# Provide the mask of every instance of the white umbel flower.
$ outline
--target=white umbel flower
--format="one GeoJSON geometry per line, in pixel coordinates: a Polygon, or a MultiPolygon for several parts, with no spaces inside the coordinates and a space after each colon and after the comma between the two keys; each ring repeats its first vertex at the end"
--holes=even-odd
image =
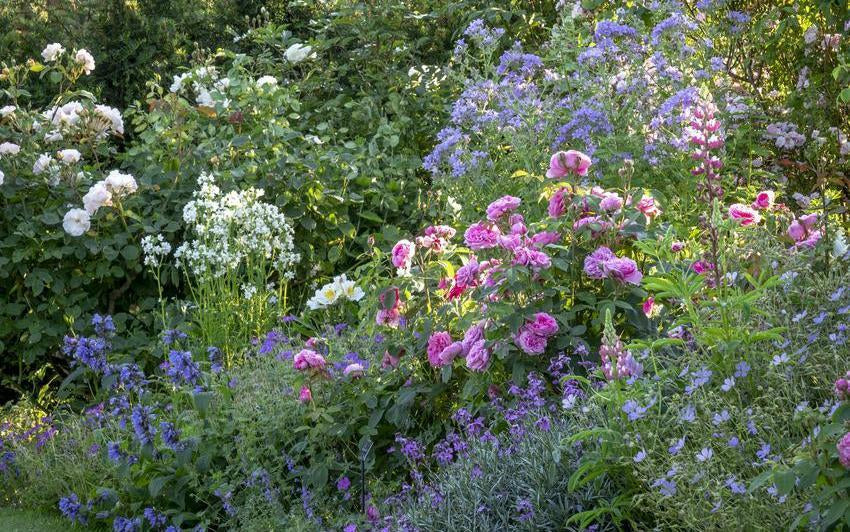
{"type": "Polygon", "coordinates": [[[95,68],[95,61],[92,55],[85,49],[81,49],[75,52],[75,62],[83,67],[85,75],[89,75],[95,68]]]}
{"type": "Polygon", "coordinates": [[[43,58],[46,62],[51,62],[55,61],[65,52],[65,48],[59,43],[53,43],[47,45],[44,49],[41,54],[43,58]]]}
{"type": "Polygon", "coordinates": [[[90,216],[88,212],[83,209],[76,208],[68,211],[64,217],[63,222],[63,229],[70,235],[76,237],[80,236],[90,229],[91,225],[90,216]]]}

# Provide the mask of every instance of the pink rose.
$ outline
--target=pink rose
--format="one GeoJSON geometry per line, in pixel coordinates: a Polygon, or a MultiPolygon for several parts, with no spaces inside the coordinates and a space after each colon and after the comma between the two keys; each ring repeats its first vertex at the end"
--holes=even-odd
{"type": "Polygon", "coordinates": [[[430,226],[423,231],[426,236],[432,236],[449,240],[453,238],[456,234],[456,230],[449,226],[445,225],[438,225],[434,226],[430,226]]]}
{"type": "Polygon", "coordinates": [[[662,213],[658,206],[655,199],[651,196],[643,196],[638,202],[636,206],[637,210],[644,214],[647,219],[650,221],[662,213]]]}
{"type": "Polygon", "coordinates": [[[527,227],[524,222],[520,220],[512,224],[510,230],[511,234],[519,236],[525,235],[528,231],[527,227]]]}
{"type": "Polygon", "coordinates": [[[551,260],[547,254],[534,248],[524,247],[520,247],[513,251],[515,256],[513,263],[523,265],[535,270],[546,269],[551,266],[551,260]]]}
{"type": "Polygon", "coordinates": [[[458,269],[455,275],[455,285],[464,288],[471,286],[476,286],[477,284],[479,272],[479,265],[474,256],[470,258],[469,262],[458,269]]]}
{"type": "Polygon", "coordinates": [[[561,187],[552,196],[549,201],[548,209],[548,213],[551,218],[557,218],[565,214],[567,206],[566,204],[570,191],[567,187],[561,187]]]}
{"type": "Polygon", "coordinates": [[[432,367],[439,367],[443,365],[440,360],[440,353],[453,342],[449,333],[445,331],[440,331],[432,334],[428,340],[427,351],[428,361],[432,367]]]}
{"type": "Polygon", "coordinates": [[[299,353],[295,355],[293,362],[295,369],[302,371],[308,369],[324,369],[326,364],[324,357],[318,353],[309,349],[302,349],[299,353]]]}
{"type": "Polygon", "coordinates": [[[613,258],[602,263],[602,268],[606,275],[622,283],[627,283],[639,285],[642,279],[642,274],[633,260],[628,258],[613,258]]]}
{"type": "Polygon", "coordinates": [[[728,213],[731,218],[739,222],[741,226],[746,226],[758,224],[762,218],[756,210],[748,206],[741,204],[734,204],[729,207],[728,213]]]}
{"type": "Polygon", "coordinates": [[[483,321],[475,325],[474,325],[467,330],[462,341],[463,351],[469,353],[472,345],[485,337],[483,336],[485,325],[483,321]]]}
{"type": "Polygon", "coordinates": [[[343,374],[355,378],[363,376],[365,372],[365,369],[363,365],[359,363],[351,363],[346,366],[343,371],[343,374]]]}
{"type": "Polygon", "coordinates": [[[415,244],[407,240],[401,240],[392,248],[392,262],[398,269],[405,270],[409,270],[412,264],[413,256],[415,252],[415,244]]]}
{"type": "Polygon", "coordinates": [[[466,358],[466,364],[469,369],[473,371],[482,372],[487,368],[489,361],[489,353],[485,346],[485,340],[482,339],[477,341],[470,347],[469,352],[466,358]]]}
{"type": "Polygon", "coordinates": [[[799,217],[799,220],[803,225],[807,231],[811,231],[817,223],[818,219],[818,214],[812,213],[799,217]]]}
{"type": "Polygon", "coordinates": [[[465,355],[464,354],[463,342],[457,341],[449,345],[439,353],[438,357],[440,366],[450,365],[456,357],[465,355]]]}
{"type": "Polygon", "coordinates": [[[400,356],[398,357],[391,355],[387,349],[382,359],[382,363],[381,365],[382,369],[397,368],[399,364],[400,360],[400,356]]]}
{"type": "Polygon", "coordinates": [[[836,449],[837,447],[839,461],[843,467],[850,470],[850,431],[841,438],[837,444],[836,449]]]}
{"type": "Polygon", "coordinates": [[[560,178],[572,173],[582,176],[587,175],[588,170],[592,163],[590,158],[583,153],[575,150],[569,150],[565,152],[560,151],[551,156],[549,169],[545,176],[549,178],[560,178]]]}
{"type": "Polygon", "coordinates": [[[299,399],[302,403],[306,403],[312,401],[312,394],[310,388],[306,386],[301,387],[299,395],[299,399]]]}
{"type": "Polygon", "coordinates": [[[561,239],[561,235],[556,232],[548,232],[544,231],[536,234],[531,237],[531,243],[536,246],[541,247],[559,242],[561,239]]]}
{"type": "Polygon", "coordinates": [[[685,249],[686,245],[685,242],[677,241],[675,241],[671,243],[671,251],[675,253],[677,253],[685,249]]]}
{"type": "Polygon", "coordinates": [[[523,326],[514,337],[515,344],[524,352],[529,355],[537,355],[541,354],[545,351],[547,344],[547,338],[537,335],[527,326],[523,326]]]}
{"type": "Polygon", "coordinates": [[[521,202],[520,198],[507,195],[492,202],[486,209],[488,219],[492,221],[498,221],[503,216],[519,207],[521,202]]]}
{"type": "Polygon", "coordinates": [[[507,235],[501,235],[499,238],[499,246],[507,250],[513,251],[522,245],[522,239],[520,235],[514,234],[507,235]]]}
{"type": "Polygon", "coordinates": [[[766,190],[758,193],[755,199],[752,204],[752,208],[760,210],[771,210],[774,206],[775,195],[774,191],[766,190]]]}
{"type": "Polygon", "coordinates": [[[599,234],[612,228],[613,226],[610,222],[598,216],[586,216],[575,221],[573,225],[573,232],[579,232],[584,228],[593,224],[598,225],[600,229],[595,231],[593,227],[588,227],[593,238],[597,237],[599,234]]]}
{"type": "Polygon", "coordinates": [[[615,211],[620,209],[623,205],[623,199],[616,193],[610,192],[606,192],[601,201],[600,202],[600,209],[607,211],[615,211]]]}
{"type": "Polygon", "coordinates": [[[806,238],[795,243],[794,248],[796,249],[805,248],[809,249],[814,247],[818,243],[822,236],[822,231],[816,230],[808,233],[806,238]]]}
{"type": "Polygon", "coordinates": [[[550,315],[544,312],[539,312],[534,315],[532,321],[525,325],[535,334],[544,337],[549,337],[555,335],[560,330],[557,321],[550,315]]]}
{"type": "Polygon", "coordinates": [[[789,226],[787,232],[790,238],[796,242],[798,242],[804,239],[806,234],[806,230],[804,226],[797,220],[793,220],[789,226]]]}
{"type": "Polygon", "coordinates": [[[470,249],[476,250],[493,248],[499,245],[500,230],[496,226],[479,222],[472,225],[465,231],[464,238],[467,245],[470,249]]]}
{"type": "Polygon", "coordinates": [[[599,248],[585,258],[584,263],[584,271],[586,275],[592,279],[604,279],[607,275],[603,268],[603,263],[616,257],[612,251],[608,248],[603,246],[599,248]]]}

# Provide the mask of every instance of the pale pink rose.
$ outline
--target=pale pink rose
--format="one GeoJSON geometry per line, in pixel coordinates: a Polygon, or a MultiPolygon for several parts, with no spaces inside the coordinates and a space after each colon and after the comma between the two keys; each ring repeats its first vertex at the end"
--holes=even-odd
{"type": "Polygon", "coordinates": [[[487,218],[492,221],[498,221],[504,215],[513,211],[519,206],[521,202],[520,198],[507,195],[492,202],[486,209],[487,218]]]}
{"type": "Polygon", "coordinates": [[[547,254],[537,249],[522,246],[514,250],[514,259],[513,263],[523,265],[535,270],[546,269],[551,266],[551,259],[547,254]]]}
{"type": "Polygon", "coordinates": [[[573,225],[573,231],[578,232],[587,226],[593,225],[597,225],[601,228],[598,230],[594,230],[592,226],[587,228],[590,229],[591,237],[595,238],[600,234],[612,228],[613,226],[609,221],[597,216],[586,216],[575,221],[573,225]]]}
{"type": "Polygon", "coordinates": [[[523,240],[520,235],[512,234],[502,235],[499,238],[499,246],[507,250],[514,251],[522,245],[523,240]]]}
{"type": "Polygon", "coordinates": [[[465,355],[462,341],[456,341],[446,347],[438,355],[440,366],[445,366],[451,364],[456,357],[465,355]]]}
{"type": "Polygon", "coordinates": [[[633,260],[628,258],[614,258],[603,262],[602,267],[606,275],[622,283],[627,283],[639,285],[642,279],[642,274],[633,260]]]}
{"type": "Polygon", "coordinates": [[[343,374],[355,378],[363,376],[365,372],[365,369],[363,365],[359,363],[351,363],[346,366],[343,371],[343,374]]]}
{"type": "Polygon", "coordinates": [[[432,367],[439,367],[443,365],[440,360],[440,353],[453,342],[449,333],[445,331],[440,331],[432,334],[428,339],[427,352],[428,361],[432,367]]]}
{"type": "Polygon", "coordinates": [[[557,218],[565,214],[570,191],[567,187],[561,187],[550,197],[548,208],[548,213],[551,218],[557,218]]]}
{"type": "Polygon", "coordinates": [[[526,324],[527,328],[536,335],[544,337],[549,337],[557,334],[559,327],[557,321],[550,315],[544,312],[539,312],[534,314],[532,320],[526,324]]]}
{"type": "Polygon", "coordinates": [[[430,226],[424,230],[424,236],[417,237],[416,243],[419,247],[429,249],[438,253],[444,251],[451,239],[455,236],[456,232],[452,227],[442,225],[430,226]]]}
{"type": "Polygon", "coordinates": [[[389,309],[380,309],[376,315],[376,323],[379,325],[383,325],[395,328],[401,323],[401,314],[397,308],[391,308],[389,309]]]}
{"type": "Polygon", "coordinates": [[[468,353],[473,344],[484,338],[483,334],[485,326],[483,321],[475,325],[474,325],[467,330],[462,341],[463,349],[464,352],[468,353]]]}
{"type": "Polygon", "coordinates": [[[309,349],[302,349],[299,353],[295,355],[293,362],[295,369],[302,371],[308,369],[318,369],[320,370],[325,368],[326,362],[323,356],[309,349]]]}
{"type": "Polygon", "coordinates": [[[499,245],[500,230],[496,226],[479,222],[471,225],[465,232],[464,239],[467,245],[471,249],[476,250],[492,248],[499,245]]]}
{"type": "Polygon", "coordinates": [[[466,358],[466,365],[470,370],[478,372],[483,372],[488,366],[490,356],[488,351],[485,346],[485,340],[482,339],[477,341],[470,347],[469,352],[466,358]]]}
{"type": "Polygon", "coordinates": [[[730,217],[738,222],[742,226],[748,226],[757,224],[761,221],[761,217],[756,210],[748,206],[741,204],[734,204],[729,207],[728,213],[730,217]]]}
{"type": "Polygon", "coordinates": [[[584,263],[584,271],[586,275],[592,279],[604,279],[607,275],[603,267],[603,263],[616,257],[612,251],[608,248],[603,246],[599,248],[585,258],[584,263]]]}
{"type": "Polygon", "coordinates": [[[751,206],[755,209],[760,210],[771,210],[774,206],[775,195],[774,191],[766,190],[758,193],[756,197],[751,206]]]}
{"type": "Polygon", "coordinates": [[[415,244],[405,239],[400,241],[392,248],[392,263],[397,268],[403,270],[409,270],[412,264],[413,258],[415,251],[415,244]]]}
{"type": "Polygon", "coordinates": [[[644,214],[647,219],[651,220],[661,214],[661,211],[657,204],[656,200],[651,196],[643,196],[638,202],[636,206],[637,210],[644,214]]]}
{"type": "Polygon", "coordinates": [[[474,256],[470,258],[469,262],[458,269],[455,275],[455,285],[464,288],[477,285],[480,266],[475,257],[474,256]]]}
{"type": "Polygon", "coordinates": [[[312,394],[310,388],[304,385],[300,390],[299,399],[302,403],[306,403],[312,401],[312,394]]]}
{"type": "Polygon", "coordinates": [[[547,178],[560,178],[572,173],[582,176],[587,175],[588,170],[592,163],[590,157],[581,152],[574,150],[569,150],[565,152],[561,151],[554,154],[550,160],[550,167],[546,174],[547,178]]]}
{"type": "Polygon", "coordinates": [[[548,232],[544,231],[536,234],[531,237],[531,243],[536,246],[541,247],[551,244],[555,244],[561,240],[561,235],[556,232],[548,232]]]}
{"type": "Polygon", "coordinates": [[[514,337],[515,344],[525,353],[531,355],[537,355],[541,354],[545,351],[547,344],[547,339],[536,334],[527,326],[523,326],[514,337]]]}
{"type": "Polygon", "coordinates": [[[428,236],[433,236],[441,238],[448,240],[452,239],[456,235],[456,230],[450,226],[444,225],[437,225],[435,226],[430,226],[424,230],[424,234],[428,236]]]}
{"type": "Polygon", "coordinates": [[[600,209],[607,211],[615,211],[620,209],[623,205],[623,199],[617,193],[607,192],[605,194],[600,202],[600,209]]]}

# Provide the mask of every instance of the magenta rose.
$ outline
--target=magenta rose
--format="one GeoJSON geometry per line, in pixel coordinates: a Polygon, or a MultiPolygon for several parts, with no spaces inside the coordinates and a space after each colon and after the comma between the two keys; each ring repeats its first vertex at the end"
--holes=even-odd
{"type": "Polygon", "coordinates": [[[324,357],[318,353],[309,349],[302,349],[299,353],[295,355],[293,362],[294,368],[300,371],[310,369],[324,369],[326,363],[324,357]]]}
{"type": "Polygon", "coordinates": [[[306,386],[301,387],[299,395],[299,399],[302,403],[306,403],[312,401],[312,394],[310,388],[306,386]]]}
{"type": "Polygon", "coordinates": [[[850,469],[850,431],[841,438],[837,444],[837,448],[839,461],[844,468],[850,469]]]}
{"type": "Polygon", "coordinates": [[[592,227],[589,227],[591,233],[591,237],[597,237],[600,233],[610,229],[614,226],[609,221],[597,216],[587,216],[577,219],[573,226],[573,232],[580,232],[584,227],[592,224],[596,224],[601,228],[597,231],[592,227]]]}
{"type": "Polygon", "coordinates": [[[601,201],[600,202],[600,209],[607,211],[615,211],[620,209],[623,205],[623,199],[616,193],[606,192],[601,201]]]}
{"type": "Polygon", "coordinates": [[[507,195],[492,202],[486,209],[487,218],[492,221],[498,221],[504,215],[513,211],[519,206],[521,202],[520,198],[507,195]]]}
{"type": "Polygon", "coordinates": [[[490,356],[488,351],[485,346],[485,340],[482,339],[477,341],[470,347],[469,352],[466,358],[466,364],[469,369],[473,371],[482,372],[487,368],[490,356]]]}
{"type": "Polygon", "coordinates": [[[639,285],[642,279],[642,274],[633,260],[628,258],[613,258],[602,263],[602,268],[606,275],[622,283],[627,283],[639,285]]]}
{"type": "Polygon", "coordinates": [[[462,341],[457,341],[450,344],[439,353],[438,358],[441,366],[449,365],[456,357],[465,355],[462,341]]]}
{"type": "Polygon", "coordinates": [[[545,231],[536,234],[531,237],[531,243],[536,246],[541,247],[559,242],[561,239],[561,235],[556,232],[549,232],[545,231]]]}
{"type": "Polygon", "coordinates": [[[769,210],[774,207],[775,195],[774,191],[766,190],[758,193],[756,197],[751,206],[755,209],[760,210],[769,210]]]}
{"type": "Polygon", "coordinates": [[[550,314],[543,312],[534,313],[533,320],[525,325],[535,334],[544,337],[549,337],[557,334],[559,327],[557,322],[550,314]]]}
{"type": "Polygon", "coordinates": [[[463,349],[467,354],[473,344],[484,338],[483,334],[485,326],[483,321],[475,325],[474,325],[467,330],[462,341],[463,349]]]}
{"type": "Polygon", "coordinates": [[[476,250],[493,248],[499,245],[500,230],[496,226],[479,222],[471,225],[465,232],[464,239],[467,245],[471,249],[476,250]]]}
{"type": "Polygon", "coordinates": [[[537,249],[522,246],[514,250],[514,255],[515,257],[513,263],[523,265],[535,270],[546,269],[551,266],[551,259],[547,254],[537,249]]]}
{"type": "Polygon", "coordinates": [[[455,275],[455,285],[461,288],[465,288],[469,286],[473,286],[477,285],[479,270],[479,265],[475,257],[471,257],[468,263],[458,269],[455,275]]]}
{"type": "Polygon", "coordinates": [[[685,249],[686,245],[685,242],[677,241],[675,241],[671,243],[671,251],[675,253],[677,253],[685,249]]]}
{"type": "Polygon", "coordinates": [[[428,361],[432,367],[440,367],[442,364],[440,360],[440,353],[453,342],[449,333],[445,331],[440,331],[432,334],[428,339],[427,350],[428,361]]]}
{"type": "Polygon", "coordinates": [[[537,335],[526,325],[521,328],[514,338],[515,344],[524,352],[529,355],[537,355],[541,354],[545,351],[547,344],[547,338],[537,335]]]}
{"type": "Polygon", "coordinates": [[[552,196],[549,201],[548,209],[548,213],[551,218],[557,218],[564,215],[567,207],[566,203],[569,195],[569,188],[563,187],[557,190],[552,196]]]}
{"type": "Polygon", "coordinates": [[[762,218],[756,210],[748,206],[741,204],[734,204],[729,207],[728,212],[730,217],[738,222],[743,226],[748,226],[758,224],[762,218]]]}
{"type": "Polygon", "coordinates": [[[549,178],[561,178],[571,173],[581,176],[587,175],[588,170],[592,163],[590,157],[583,153],[575,150],[569,150],[565,152],[560,151],[551,156],[549,169],[545,176],[549,178]]]}
{"type": "Polygon", "coordinates": [[[413,257],[415,252],[415,244],[407,240],[401,240],[392,248],[392,262],[399,270],[409,270],[412,264],[413,257]]]}
{"type": "Polygon", "coordinates": [[[592,279],[604,279],[607,275],[603,267],[603,263],[609,260],[616,258],[614,254],[609,248],[602,246],[586,257],[584,261],[584,271],[586,275],[592,279]]]}

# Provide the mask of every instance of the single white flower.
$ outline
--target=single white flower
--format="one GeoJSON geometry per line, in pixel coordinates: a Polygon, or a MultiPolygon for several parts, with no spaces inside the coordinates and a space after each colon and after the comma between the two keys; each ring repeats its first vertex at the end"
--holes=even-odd
{"type": "Polygon", "coordinates": [[[345,274],[337,277],[334,280],[335,289],[345,298],[352,301],[358,301],[364,297],[365,293],[360,287],[358,287],[354,281],[348,280],[345,274]]]}
{"type": "Polygon", "coordinates": [[[812,44],[817,38],[819,31],[816,25],[812,25],[804,32],[804,42],[807,44],[812,44]]]}
{"type": "Polygon", "coordinates": [[[83,209],[76,208],[68,211],[64,217],[63,222],[63,229],[70,235],[76,237],[80,236],[90,229],[91,225],[90,216],[88,212],[83,209]]]}
{"type": "Polygon", "coordinates": [[[109,122],[114,133],[122,136],[124,132],[124,122],[121,113],[118,109],[105,105],[95,105],[95,112],[106,121],[109,122]]]}
{"type": "Polygon", "coordinates": [[[13,105],[8,105],[1,108],[0,109],[0,116],[5,117],[6,117],[14,113],[17,108],[13,105]]]}
{"type": "Polygon", "coordinates": [[[41,54],[43,58],[46,62],[51,62],[56,60],[65,52],[65,48],[61,44],[57,43],[53,43],[47,45],[44,49],[41,54]]]}
{"type": "Polygon", "coordinates": [[[33,166],[32,170],[35,175],[39,175],[46,171],[53,160],[51,156],[47,153],[43,153],[38,157],[33,166]]]}
{"type": "Polygon", "coordinates": [[[304,45],[299,42],[288,47],[284,54],[287,60],[294,64],[301,62],[307,59],[311,59],[315,58],[315,53],[312,52],[312,47],[308,45],[304,45]]]}
{"type": "Polygon", "coordinates": [[[81,49],[75,52],[75,59],[76,63],[82,66],[86,75],[89,75],[95,68],[95,62],[93,57],[86,49],[81,49]]]}
{"type": "Polygon", "coordinates": [[[92,186],[83,198],[83,204],[86,211],[92,216],[100,207],[112,205],[112,195],[104,181],[100,181],[92,186]]]}
{"type": "Polygon", "coordinates": [[[17,155],[20,151],[20,146],[14,143],[9,142],[5,142],[0,145],[0,158],[4,155],[17,155]]]}
{"type": "Polygon", "coordinates": [[[57,130],[55,130],[50,132],[45,135],[45,142],[56,142],[60,141],[64,139],[63,135],[57,130]]]}
{"type": "Polygon", "coordinates": [[[4,184],[5,176],[1,169],[0,172],[0,185],[4,184]]]}
{"type": "Polygon", "coordinates": [[[108,175],[104,181],[105,185],[113,194],[121,196],[136,192],[138,188],[137,182],[132,175],[122,173],[117,170],[112,170],[108,175]]]}
{"type": "Polygon", "coordinates": [[[181,91],[183,87],[183,83],[190,74],[189,72],[173,76],[173,81],[169,89],[173,93],[177,93],[181,91]]]}
{"type": "Polygon", "coordinates": [[[74,149],[66,149],[58,151],[58,157],[60,161],[67,165],[75,164],[80,161],[81,154],[78,150],[74,149]]]}
{"type": "Polygon", "coordinates": [[[256,86],[261,87],[268,85],[274,87],[278,85],[278,81],[275,77],[266,75],[268,76],[263,76],[256,80],[256,86]]]}
{"type": "Polygon", "coordinates": [[[839,230],[836,234],[833,244],[833,252],[834,256],[839,257],[844,257],[848,252],[850,248],[843,232],[844,231],[839,230]]]}

